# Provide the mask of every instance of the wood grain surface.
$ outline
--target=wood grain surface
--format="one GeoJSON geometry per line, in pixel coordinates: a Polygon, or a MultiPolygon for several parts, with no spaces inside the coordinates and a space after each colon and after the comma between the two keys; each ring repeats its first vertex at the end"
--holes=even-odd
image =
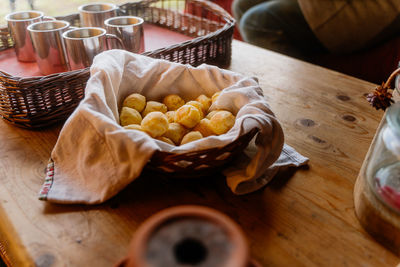
{"type": "Polygon", "coordinates": [[[0,121],[0,242],[9,262],[16,266],[110,266],[124,256],[132,235],[139,224],[154,213],[167,207],[183,204],[197,204],[212,207],[228,215],[241,225],[248,238],[252,256],[265,266],[395,266],[400,259],[383,247],[366,233],[355,216],[353,200],[353,187],[366,153],[383,113],[373,110],[364,98],[374,85],[369,83],[240,42],[234,40],[231,70],[257,77],[273,110],[283,125],[286,142],[310,159],[309,167],[283,171],[266,187],[254,193],[243,196],[236,196],[231,193],[221,176],[190,180],[173,180],[145,173],[114,198],[101,205],[90,206],[70,205],[55,205],[37,200],[37,195],[43,181],[46,164],[61,126],[38,131],[23,130],[0,121]]]}

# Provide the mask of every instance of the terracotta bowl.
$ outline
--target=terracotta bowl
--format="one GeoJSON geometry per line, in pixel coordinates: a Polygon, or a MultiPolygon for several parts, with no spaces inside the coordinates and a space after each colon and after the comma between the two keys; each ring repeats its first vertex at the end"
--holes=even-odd
{"type": "Polygon", "coordinates": [[[232,220],[227,216],[217,211],[210,208],[198,206],[178,206],[161,211],[152,216],[143,223],[135,233],[129,249],[128,255],[115,266],[118,267],[165,267],[196,266],[219,267],[257,267],[261,265],[249,259],[249,251],[246,239],[240,227],[232,220]]]}

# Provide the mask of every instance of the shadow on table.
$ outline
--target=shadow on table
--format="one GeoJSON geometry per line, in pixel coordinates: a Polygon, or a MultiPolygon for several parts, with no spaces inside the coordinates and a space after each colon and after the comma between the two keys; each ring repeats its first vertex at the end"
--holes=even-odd
{"type": "Polygon", "coordinates": [[[245,214],[251,214],[261,220],[267,219],[269,215],[269,200],[274,194],[269,193],[281,190],[299,168],[288,168],[279,172],[269,185],[253,193],[240,196],[233,194],[226,184],[225,177],[221,174],[206,177],[194,178],[169,178],[153,172],[147,171],[129,185],[114,197],[102,204],[94,205],[64,205],[48,203],[44,206],[44,214],[51,214],[86,211],[97,210],[101,210],[116,213],[123,217],[131,218],[135,221],[142,221],[157,211],[173,206],[182,205],[199,205],[208,206],[224,212],[235,220],[239,220],[245,214]]]}
{"type": "Polygon", "coordinates": [[[295,167],[281,168],[277,174],[269,184],[268,187],[272,188],[270,189],[278,190],[285,186],[286,184],[298,170],[309,170],[309,166],[308,165],[304,165],[300,167],[295,167]]]}

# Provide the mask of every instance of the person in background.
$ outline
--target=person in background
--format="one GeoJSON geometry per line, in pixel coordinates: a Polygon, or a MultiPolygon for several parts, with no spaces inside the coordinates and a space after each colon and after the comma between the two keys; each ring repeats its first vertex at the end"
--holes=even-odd
{"type": "Polygon", "coordinates": [[[372,47],[396,36],[400,36],[400,0],[266,0],[234,0],[232,7],[234,16],[238,22],[240,33],[246,42],[294,57],[306,60],[311,55],[322,53],[347,54],[372,47]]]}

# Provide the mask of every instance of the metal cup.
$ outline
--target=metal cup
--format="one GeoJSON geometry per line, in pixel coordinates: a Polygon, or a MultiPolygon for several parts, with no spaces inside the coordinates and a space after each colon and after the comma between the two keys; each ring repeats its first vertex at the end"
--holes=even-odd
{"type": "Polygon", "coordinates": [[[122,44],[121,40],[114,35],[110,34],[106,34],[106,30],[102,28],[94,27],[86,27],[84,28],[80,28],[69,30],[63,33],[63,38],[65,42],[67,56],[69,64],[70,70],[75,70],[84,68],[89,67],[92,63],[95,56],[100,53],[108,49],[109,47],[107,39],[115,39],[122,44]]]}
{"type": "Polygon", "coordinates": [[[61,34],[70,28],[70,23],[66,21],[46,21],[44,22],[39,22],[31,24],[27,28],[29,32],[35,53],[35,58],[40,70],[43,75],[68,71],[68,64],[65,52],[65,45],[61,34]]]}
{"type": "MultiPolygon", "coordinates": [[[[35,60],[34,51],[29,34],[27,30],[27,26],[33,23],[42,21],[44,18],[43,12],[37,11],[22,11],[20,12],[15,12],[7,15],[5,18],[8,24],[8,27],[14,41],[16,54],[19,61],[28,62],[34,62],[35,60]]],[[[52,17],[47,19],[53,19],[52,17]]]]}
{"type": "Polygon", "coordinates": [[[104,21],[109,18],[117,16],[117,12],[118,8],[115,4],[107,3],[94,3],[82,5],[78,7],[79,12],[80,20],[83,27],[100,27],[104,28],[104,21]]]}
{"type": "Polygon", "coordinates": [[[144,39],[143,26],[144,21],[142,18],[133,16],[120,16],[118,17],[113,17],[106,20],[104,22],[107,32],[115,35],[122,40],[123,46],[124,47],[120,47],[118,42],[111,40],[110,44],[112,48],[122,48],[131,52],[137,53],[141,53],[145,51],[144,43],[144,39]]]}

